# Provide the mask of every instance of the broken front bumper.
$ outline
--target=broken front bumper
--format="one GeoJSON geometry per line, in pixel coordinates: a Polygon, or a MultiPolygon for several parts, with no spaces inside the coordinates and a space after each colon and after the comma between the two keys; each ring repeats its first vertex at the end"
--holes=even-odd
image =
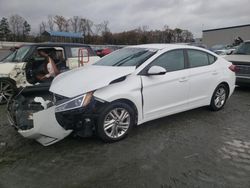
{"type": "Polygon", "coordinates": [[[59,125],[55,117],[55,108],[54,106],[47,109],[33,114],[33,123],[34,127],[28,130],[18,130],[19,133],[23,136],[27,138],[35,139],[36,140],[43,145],[46,146],[53,144],[63,139],[67,136],[73,131],[71,130],[66,130],[59,125]]]}
{"type": "Polygon", "coordinates": [[[32,104],[27,101],[24,98],[20,99],[20,98],[8,105],[8,117],[9,121],[17,130],[23,137],[37,140],[40,143],[45,146],[53,144],[61,140],[70,134],[73,130],[66,130],[61,126],[59,124],[56,119],[55,114],[55,106],[50,107],[46,109],[41,108],[39,104],[32,104]]]}

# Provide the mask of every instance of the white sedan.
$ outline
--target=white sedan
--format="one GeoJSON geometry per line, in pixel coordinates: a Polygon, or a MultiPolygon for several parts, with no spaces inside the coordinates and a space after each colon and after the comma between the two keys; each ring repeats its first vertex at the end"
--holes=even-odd
{"type": "MultiPolygon", "coordinates": [[[[162,44],[149,44],[127,47],[114,52],[91,65],[64,73],[55,78],[50,88],[54,96],[52,101],[46,101],[38,96],[22,96],[22,104],[9,106],[10,116],[10,120],[17,128],[19,133],[25,137],[35,139],[42,144],[46,146],[52,144],[61,140],[71,133],[81,136],[89,136],[96,132],[102,140],[109,142],[117,141],[124,138],[129,132],[134,125],[139,125],[155,119],[203,106],[209,106],[211,110],[217,111],[223,108],[227,100],[233,92],[235,87],[235,67],[229,62],[212,52],[201,48],[184,45],[162,44]],[[33,100],[37,106],[39,104],[40,108],[36,108],[26,104],[33,100]],[[18,121],[26,117],[31,121],[18,121]],[[21,105],[26,105],[31,107],[25,108],[21,105]]],[[[19,96],[16,96],[16,104],[19,96]]]]}

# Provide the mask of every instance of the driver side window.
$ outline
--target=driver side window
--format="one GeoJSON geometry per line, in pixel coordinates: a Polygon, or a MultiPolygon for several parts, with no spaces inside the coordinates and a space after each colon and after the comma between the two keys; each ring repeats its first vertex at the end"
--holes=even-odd
{"type": "Polygon", "coordinates": [[[172,50],[174,51],[167,52],[162,55],[152,62],[151,66],[160,66],[164,68],[169,72],[180,70],[184,69],[185,68],[184,57],[184,51],[182,50],[172,50]]]}

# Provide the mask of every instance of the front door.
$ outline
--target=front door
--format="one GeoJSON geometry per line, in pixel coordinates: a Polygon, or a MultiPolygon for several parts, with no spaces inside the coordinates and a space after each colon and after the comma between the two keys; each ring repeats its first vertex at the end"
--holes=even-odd
{"type": "Polygon", "coordinates": [[[187,107],[188,96],[189,82],[189,73],[188,69],[185,69],[184,50],[172,50],[174,51],[167,52],[160,56],[150,64],[150,67],[155,65],[160,66],[166,69],[167,73],[163,75],[145,76],[141,76],[142,80],[143,88],[142,92],[143,96],[143,108],[144,120],[147,121],[168,115],[182,111],[184,111],[187,107]]]}

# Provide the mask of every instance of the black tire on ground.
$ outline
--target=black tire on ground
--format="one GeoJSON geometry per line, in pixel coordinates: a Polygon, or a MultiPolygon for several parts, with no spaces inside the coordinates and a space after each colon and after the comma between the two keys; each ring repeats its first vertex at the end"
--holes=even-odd
{"type": "Polygon", "coordinates": [[[107,105],[107,106],[103,108],[97,121],[97,125],[96,130],[97,130],[97,134],[103,141],[108,142],[113,142],[118,141],[126,137],[131,130],[134,125],[135,121],[135,113],[132,107],[129,105],[125,103],[119,102],[114,102],[107,105]]]}
{"type": "Polygon", "coordinates": [[[225,84],[222,84],[218,85],[214,92],[212,98],[211,97],[210,107],[209,105],[210,110],[214,111],[218,111],[222,109],[226,103],[228,96],[229,92],[227,86],[225,84]]]}
{"type": "Polygon", "coordinates": [[[12,97],[14,95],[15,95],[17,90],[15,84],[10,81],[7,79],[0,79],[0,105],[6,104],[12,97]]]}

